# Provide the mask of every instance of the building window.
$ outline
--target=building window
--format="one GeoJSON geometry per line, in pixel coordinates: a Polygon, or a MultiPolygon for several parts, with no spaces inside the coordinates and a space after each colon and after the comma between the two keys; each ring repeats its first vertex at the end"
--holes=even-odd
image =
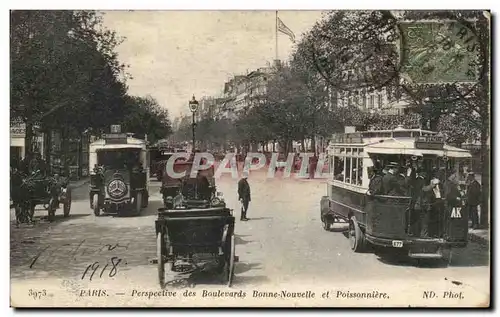
{"type": "Polygon", "coordinates": [[[382,106],[382,95],[380,94],[378,94],[378,108],[381,108],[382,106]]]}
{"type": "Polygon", "coordinates": [[[367,105],[367,100],[366,91],[364,90],[362,90],[362,105],[363,109],[366,109],[367,105]]]}
{"type": "Polygon", "coordinates": [[[346,157],[345,160],[345,173],[344,182],[349,183],[351,182],[351,157],[346,157]]]}
{"type": "Polygon", "coordinates": [[[370,95],[369,109],[370,108],[374,108],[374,95],[370,95]]]}

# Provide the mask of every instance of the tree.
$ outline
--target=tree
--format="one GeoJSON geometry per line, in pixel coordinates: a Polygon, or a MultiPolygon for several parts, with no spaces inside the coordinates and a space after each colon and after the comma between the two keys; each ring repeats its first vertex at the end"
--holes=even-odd
{"type": "MultiPolygon", "coordinates": [[[[450,11],[410,11],[405,14],[405,18],[420,21],[439,19],[458,21],[459,27],[447,40],[439,44],[456,48],[453,44],[460,41],[466,44],[469,53],[477,52],[477,59],[469,61],[468,66],[472,68],[465,74],[474,79],[470,81],[457,80],[447,84],[420,85],[416,83],[405,83],[403,88],[423,105],[418,110],[426,119],[435,125],[441,121],[441,127],[445,128],[451,138],[468,135],[471,140],[479,138],[481,146],[480,154],[481,168],[481,180],[483,191],[481,214],[481,226],[487,226],[489,219],[490,184],[489,139],[491,115],[490,110],[490,47],[491,33],[489,12],[473,10],[465,11],[450,11]]],[[[464,48],[454,50],[454,55],[461,56],[464,48]]],[[[464,137],[460,139],[452,140],[456,142],[463,141],[464,137]]]]}
{"type": "Polygon", "coordinates": [[[36,122],[45,130],[57,127],[76,129],[80,132],[89,127],[101,128],[110,122],[103,122],[120,108],[126,89],[123,79],[118,78],[123,74],[125,65],[119,63],[114,49],[119,43],[115,33],[102,27],[101,17],[92,11],[12,11],[11,19],[11,117],[20,119],[26,123],[26,151],[28,156],[31,151],[31,143],[33,135],[33,126],[36,122]]]}
{"type": "Polygon", "coordinates": [[[145,97],[126,97],[125,106],[122,118],[115,116],[115,120],[122,123],[123,127],[126,131],[134,133],[140,137],[144,137],[147,135],[149,142],[154,143],[161,139],[167,138],[172,132],[172,128],[168,112],[168,110],[160,106],[156,100],[150,96],[145,97]]]}
{"type": "Polygon", "coordinates": [[[327,85],[338,92],[349,92],[356,89],[364,88],[372,90],[392,86],[397,83],[398,69],[398,52],[395,43],[399,36],[396,17],[390,11],[330,11],[324,19],[315,24],[311,30],[305,37],[303,41],[301,50],[305,64],[324,79],[327,85]]]}

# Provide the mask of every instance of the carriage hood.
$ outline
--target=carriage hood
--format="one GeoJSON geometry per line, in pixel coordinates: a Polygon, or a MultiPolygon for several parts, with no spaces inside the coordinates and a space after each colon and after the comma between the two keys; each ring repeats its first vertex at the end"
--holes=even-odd
{"type": "MultiPolygon", "coordinates": [[[[180,185],[183,179],[189,179],[192,168],[193,162],[191,161],[176,161],[174,164],[173,169],[175,173],[181,173],[185,172],[185,176],[182,178],[175,178],[170,175],[165,169],[165,173],[163,173],[162,184],[164,186],[173,186],[180,185]]],[[[204,170],[200,170],[201,175],[207,178],[210,184],[213,185],[214,181],[214,166],[204,170]]],[[[162,167],[166,169],[166,165],[162,167]]]]}

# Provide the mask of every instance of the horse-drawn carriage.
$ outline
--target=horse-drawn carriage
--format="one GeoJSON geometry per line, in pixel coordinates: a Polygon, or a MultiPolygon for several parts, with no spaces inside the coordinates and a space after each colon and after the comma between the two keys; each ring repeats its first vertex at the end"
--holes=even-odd
{"type": "Polygon", "coordinates": [[[196,178],[188,179],[192,165],[191,161],[185,162],[181,161],[173,166],[176,173],[186,172],[186,176],[175,180],[165,173],[162,190],[165,207],[158,210],[158,218],[155,222],[156,227],[158,272],[160,284],[163,288],[165,281],[165,265],[169,262],[171,271],[185,273],[212,270],[219,274],[222,282],[230,286],[234,275],[235,251],[234,228],[235,219],[232,210],[227,208],[221,193],[215,191],[215,186],[213,176],[213,169],[207,169],[202,173],[198,173],[196,178]]]}
{"type": "Polygon", "coordinates": [[[57,175],[53,176],[42,175],[38,170],[28,174],[24,173],[19,170],[14,170],[11,176],[11,196],[15,210],[16,220],[17,223],[25,223],[32,222],[36,205],[43,205],[48,212],[49,221],[53,220],[57,209],[58,209],[62,203],[63,208],[63,217],[69,216],[71,207],[71,190],[68,186],[68,179],[57,175]]]}

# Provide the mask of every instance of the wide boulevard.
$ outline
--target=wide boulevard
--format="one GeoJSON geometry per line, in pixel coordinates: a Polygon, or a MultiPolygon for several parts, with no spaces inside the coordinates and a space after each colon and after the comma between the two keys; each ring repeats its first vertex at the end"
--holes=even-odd
{"type": "MultiPolygon", "coordinates": [[[[353,253],[349,246],[344,224],[336,224],[331,232],[323,230],[320,220],[320,197],[326,194],[325,180],[266,179],[262,172],[253,172],[249,178],[252,194],[247,223],[239,221],[239,204],[237,200],[237,180],[225,175],[217,181],[218,190],[223,192],[228,206],[234,209],[236,217],[236,253],[239,258],[235,268],[234,291],[244,289],[260,291],[275,290],[305,291],[324,287],[325,291],[376,291],[385,292],[394,299],[408,291],[447,289],[470,296],[486,296],[489,288],[489,259],[488,246],[471,241],[465,249],[454,250],[450,265],[423,265],[410,260],[380,258],[375,252],[353,253]]],[[[36,210],[36,224],[16,227],[11,209],[11,276],[17,287],[11,291],[24,292],[28,284],[30,289],[63,290],[78,297],[67,296],[68,303],[88,305],[87,292],[96,297],[105,290],[99,305],[119,306],[132,303],[128,293],[136,290],[133,305],[150,305],[154,300],[167,305],[180,303],[168,300],[168,293],[154,299],[143,297],[143,303],[139,292],[161,290],[157,279],[155,223],[157,209],[162,206],[159,182],[153,181],[151,185],[151,198],[149,206],[140,217],[94,216],[89,205],[87,184],[73,190],[73,203],[70,217],[64,219],[59,209],[56,221],[50,223],[45,220],[46,210],[36,210]]],[[[166,291],[226,289],[208,274],[181,276],[168,273],[166,291]]],[[[58,295],[58,305],[65,301],[63,295],[58,295]]],[[[202,306],[204,300],[215,300],[209,297],[199,299],[202,306]]],[[[266,301],[259,300],[261,306],[266,301]]]]}

